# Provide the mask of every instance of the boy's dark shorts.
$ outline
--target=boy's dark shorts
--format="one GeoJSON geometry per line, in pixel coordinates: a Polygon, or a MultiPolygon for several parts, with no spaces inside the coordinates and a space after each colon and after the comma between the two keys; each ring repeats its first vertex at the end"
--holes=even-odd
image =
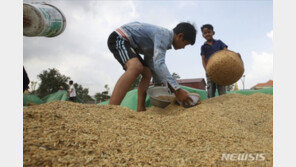
{"type": "Polygon", "coordinates": [[[115,31],[111,33],[108,39],[108,46],[109,50],[113,53],[114,56],[122,66],[124,70],[126,70],[125,67],[126,62],[131,59],[135,57],[138,58],[142,65],[147,67],[147,65],[139,54],[134,51],[136,50],[132,48],[129,41],[120,36],[115,32],[115,31]]]}

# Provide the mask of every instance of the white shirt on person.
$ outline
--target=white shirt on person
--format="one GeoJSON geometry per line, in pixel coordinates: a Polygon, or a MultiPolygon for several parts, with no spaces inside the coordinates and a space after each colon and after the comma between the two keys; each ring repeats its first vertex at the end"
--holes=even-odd
{"type": "Polygon", "coordinates": [[[71,85],[69,89],[69,93],[72,89],[72,91],[69,96],[72,97],[76,97],[76,91],[74,85],[71,85]]]}

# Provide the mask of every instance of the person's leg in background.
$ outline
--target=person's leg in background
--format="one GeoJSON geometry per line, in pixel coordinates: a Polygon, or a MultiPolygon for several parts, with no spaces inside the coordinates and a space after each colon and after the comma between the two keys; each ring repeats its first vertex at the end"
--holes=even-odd
{"type": "Polygon", "coordinates": [[[75,102],[75,97],[69,97],[69,99],[71,102],[75,102]]]}
{"type": "Polygon", "coordinates": [[[207,86],[208,98],[216,97],[215,96],[216,88],[216,84],[212,81],[211,80],[209,76],[205,77],[207,78],[207,86]]]}
{"type": "Polygon", "coordinates": [[[219,96],[225,94],[226,94],[226,86],[217,85],[218,92],[219,96]]]}

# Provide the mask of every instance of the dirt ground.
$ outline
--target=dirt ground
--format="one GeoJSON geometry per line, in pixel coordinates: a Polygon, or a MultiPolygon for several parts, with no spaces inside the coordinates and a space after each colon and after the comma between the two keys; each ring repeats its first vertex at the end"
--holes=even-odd
{"type": "Polygon", "coordinates": [[[264,166],[268,167],[272,166],[273,154],[273,96],[257,93],[249,96],[238,94],[229,94],[202,101],[202,103],[191,108],[183,108],[173,103],[164,109],[151,107],[145,112],[136,112],[124,107],[118,106],[82,104],[58,101],[24,108],[23,115],[23,166],[142,166],[236,166],[264,166]],[[234,154],[233,160],[222,159],[222,154],[234,154]],[[236,156],[238,154],[247,156],[254,155],[243,160],[236,156]],[[261,159],[255,156],[261,154],[261,159]]]}

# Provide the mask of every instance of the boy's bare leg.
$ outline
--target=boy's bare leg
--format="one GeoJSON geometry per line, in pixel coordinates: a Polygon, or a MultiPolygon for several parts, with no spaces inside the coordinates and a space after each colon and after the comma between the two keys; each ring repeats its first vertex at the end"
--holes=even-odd
{"type": "Polygon", "coordinates": [[[114,105],[120,105],[127,92],[132,84],[138,76],[143,70],[143,66],[139,60],[137,59],[139,58],[133,58],[129,60],[127,60],[129,61],[125,64],[127,69],[124,74],[120,77],[115,86],[110,99],[109,104],[114,105]]]}
{"type": "Polygon", "coordinates": [[[151,72],[149,68],[148,67],[144,67],[143,72],[140,74],[142,74],[142,78],[139,84],[138,89],[138,100],[137,111],[144,111],[146,110],[145,106],[146,92],[147,88],[149,87],[151,76],[151,72]]]}

